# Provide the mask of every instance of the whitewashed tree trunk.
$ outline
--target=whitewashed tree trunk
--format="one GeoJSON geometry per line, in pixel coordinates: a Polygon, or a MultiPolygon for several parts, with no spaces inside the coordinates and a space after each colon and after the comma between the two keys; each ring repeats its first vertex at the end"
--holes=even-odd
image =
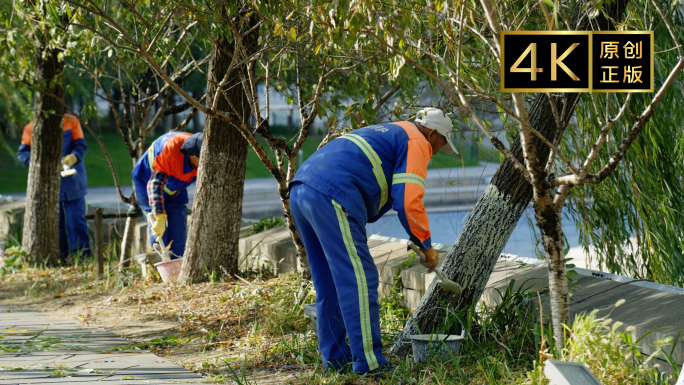
{"type": "MultiPolygon", "coordinates": [[[[449,305],[456,311],[464,310],[480,298],[497,261],[519,220],[532,199],[532,187],[514,167],[511,162],[504,161],[481,198],[477,201],[462,230],[446,257],[441,269],[445,274],[464,288],[460,296],[443,290],[434,282],[429,288],[395,343],[390,350],[391,354],[405,355],[410,351],[410,344],[404,344],[412,334],[425,333],[437,328],[443,320],[445,314],[442,303],[449,305]]],[[[531,125],[551,141],[556,133],[556,125],[546,94],[537,97],[530,111],[531,125]]],[[[518,137],[512,144],[511,152],[522,162],[522,151],[518,137]]],[[[539,140],[534,140],[541,157],[548,156],[549,149],[539,140]]],[[[579,94],[566,94],[566,101],[572,105],[579,94]]],[[[572,115],[570,110],[566,120],[572,115]]]]}

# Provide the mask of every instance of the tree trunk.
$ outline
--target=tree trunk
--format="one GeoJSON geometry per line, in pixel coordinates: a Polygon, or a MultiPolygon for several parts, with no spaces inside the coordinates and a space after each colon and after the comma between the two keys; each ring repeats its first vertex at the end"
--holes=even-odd
{"type": "Polygon", "coordinates": [[[62,74],[65,62],[58,60],[59,49],[42,46],[37,51],[35,59],[37,89],[34,95],[34,112],[33,129],[31,137],[31,149],[22,244],[23,249],[32,263],[56,262],[60,253],[59,244],[59,205],[60,183],[60,162],[62,151],[62,129],[64,108],[60,101],[64,94],[62,74]],[[55,96],[47,96],[43,90],[55,96]]]}
{"type": "Polygon", "coordinates": [[[546,254],[549,281],[550,301],[554,339],[557,347],[564,347],[564,331],[563,324],[567,325],[570,319],[569,306],[569,292],[563,247],[563,234],[561,224],[561,205],[557,211],[553,208],[553,200],[549,190],[543,196],[536,199],[535,208],[535,216],[542,235],[542,239],[546,254]]]}
{"type": "Polygon", "coordinates": [[[120,260],[118,270],[119,272],[130,265],[131,251],[135,233],[135,228],[137,224],[137,217],[127,217],[125,225],[124,234],[122,238],[120,260]]]}
{"type": "Polygon", "coordinates": [[[279,187],[279,192],[284,210],[284,214],[291,237],[295,245],[297,254],[297,268],[303,279],[310,280],[311,278],[311,273],[308,262],[306,250],[295,226],[290,207],[290,203],[289,192],[287,188],[287,184],[283,184],[284,186],[279,187]]]}
{"type": "MultiPolygon", "coordinates": [[[[239,250],[238,245],[246,164],[247,142],[235,126],[224,121],[207,116],[205,122],[204,135],[191,224],[184,257],[184,262],[178,279],[182,282],[196,282],[206,279],[206,272],[234,273],[238,270],[239,250]]],[[[224,52],[234,52],[233,42],[220,37],[212,47],[210,66],[208,70],[207,105],[212,106],[217,85],[224,77],[232,59],[224,52]]],[[[242,119],[246,121],[250,114],[250,108],[240,81],[239,71],[246,71],[246,67],[242,65],[232,70],[229,81],[225,85],[223,93],[237,109],[243,111],[242,119]]],[[[248,55],[256,51],[258,42],[258,28],[243,39],[242,43],[248,50],[248,55]]],[[[220,96],[217,106],[218,111],[233,111],[224,97],[220,96]]],[[[249,28],[257,23],[253,17],[249,28]]]]}
{"type": "MultiPolygon", "coordinates": [[[[426,333],[440,326],[444,318],[442,303],[448,304],[457,312],[467,308],[481,296],[496,263],[505,245],[533,196],[532,187],[509,161],[504,161],[497,171],[482,197],[477,202],[457,239],[445,259],[442,270],[449,278],[461,284],[463,292],[459,295],[444,291],[434,282],[426,292],[412,316],[390,350],[390,354],[404,355],[409,353],[410,345],[403,342],[409,340],[409,336],[419,332],[426,333]]],[[[551,142],[558,131],[553,113],[546,94],[538,94],[534,101],[529,114],[531,125],[551,142]]],[[[603,30],[614,30],[614,24],[603,15],[591,20],[586,16],[580,19],[582,2],[577,6],[573,21],[574,26],[579,22],[578,30],[598,29],[603,30]]],[[[580,94],[567,93],[557,100],[560,110],[562,105],[568,106],[565,114],[561,118],[564,123],[569,122],[580,94]]],[[[621,21],[629,0],[621,0],[604,7],[610,18],[621,21]]],[[[536,137],[534,141],[540,159],[548,159],[549,149],[536,137]]],[[[512,144],[511,151],[519,161],[523,162],[519,135],[512,144]]]]}

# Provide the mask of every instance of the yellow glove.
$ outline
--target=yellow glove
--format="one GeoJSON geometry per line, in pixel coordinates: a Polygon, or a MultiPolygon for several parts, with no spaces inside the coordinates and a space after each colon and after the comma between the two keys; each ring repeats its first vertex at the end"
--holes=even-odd
{"type": "Polygon", "coordinates": [[[167,214],[155,214],[157,215],[153,215],[154,220],[152,225],[151,232],[154,236],[161,237],[162,237],[164,233],[166,228],[167,214]]]}
{"type": "Polygon", "coordinates": [[[425,248],[420,248],[420,249],[426,257],[426,261],[420,260],[420,263],[428,269],[428,273],[432,273],[438,264],[439,257],[439,253],[432,247],[428,250],[424,249],[425,248]]]}
{"type": "Polygon", "coordinates": [[[61,163],[63,165],[67,165],[68,167],[72,167],[73,165],[77,163],[78,160],[76,156],[72,154],[68,154],[62,158],[61,163]]]}

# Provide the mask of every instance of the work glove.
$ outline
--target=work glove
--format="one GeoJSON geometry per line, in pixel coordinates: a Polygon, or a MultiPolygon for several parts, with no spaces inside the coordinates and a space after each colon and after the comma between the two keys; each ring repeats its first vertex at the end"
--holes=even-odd
{"type": "Polygon", "coordinates": [[[72,154],[68,154],[62,158],[61,163],[63,165],[67,165],[68,167],[72,167],[73,165],[77,163],[78,160],[76,156],[72,154]]]}
{"type": "Polygon", "coordinates": [[[432,273],[434,271],[438,264],[439,257],[439,253],[432,247],[428,250],[424,249],[425,248],[420,248],[420,249],[426,258],[426,261],[420,260],[420,263],[428,269],[428,273],[432,273]]]}
{"type": "Polygon", "coordinates": [[[155,214],[157,215],[153,215],[154,220],[152,225],[151,232],[154,236],[161,237],[162,237],[164,233],[166,228],[167,214],[155,214]]]}

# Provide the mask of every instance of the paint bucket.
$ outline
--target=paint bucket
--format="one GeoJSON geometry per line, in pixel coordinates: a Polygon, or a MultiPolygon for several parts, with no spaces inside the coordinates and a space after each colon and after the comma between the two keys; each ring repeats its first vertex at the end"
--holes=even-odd
{"type": "Polygon", "coordinates": [[[163,282],[167,283],[177,278],[180,272],[181,267],[184,259],[180,258],[171,261],[155,263],[154,265],[161,277],[163,282]]]}
{"type": "Polygon", "coordinates": [[[414,362],[425,362],[429,357],[434,356],[441,358],[450,358],[452,354],[454,355],[459,354],[461,343],[465,336],[465,328],[462,328],[462,331],[460,335],[439,334],[429,334],[411,335],[412,347],[414,358],[414,362]]]}

